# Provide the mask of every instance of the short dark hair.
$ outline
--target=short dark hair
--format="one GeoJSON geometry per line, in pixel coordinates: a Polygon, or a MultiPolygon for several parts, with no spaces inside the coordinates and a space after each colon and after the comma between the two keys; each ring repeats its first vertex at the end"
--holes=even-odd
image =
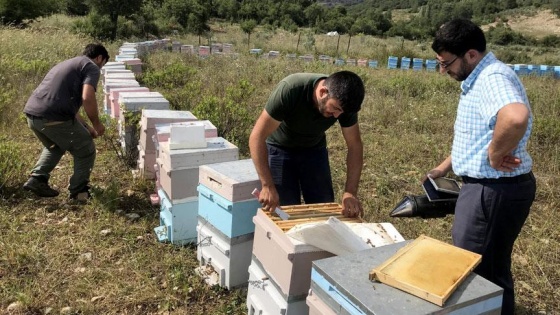
{"type": "Polygon", "coordinates": [[[104,61],[108,61],[110,57],[107,50],[106,49],[103,45],[99,44],[89,44],[84,48],[83,55],[84,55],[91,59],[93,59],[101,55],[104,61]]]}
{"type": "Polygon", "coordinates": [[[445,51],[458,56],[464,56],[467,51],[471,49],[474,49],[480,52],[486,52],[486,41],[485,36],[480,27],[479,27],[471,21],[466,19],[454,19],[442,25],[436,32],[435,38],[432,44],[432,49],[438,54],[445,51]]]}
{"type": "Polygon", "coordinates": [[[325,80],[324,85],[328,88],[329,97],[331,97],[338,100],[344,112],[354,113],[359,111],[365,95],[365,88],[362,79],[356,74],[350,71],[339,71],[328,76],[325,80]]]}

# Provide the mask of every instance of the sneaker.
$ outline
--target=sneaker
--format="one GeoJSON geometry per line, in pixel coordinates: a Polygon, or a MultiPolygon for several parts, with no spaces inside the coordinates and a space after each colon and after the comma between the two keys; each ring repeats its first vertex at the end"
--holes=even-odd
{"type": "Polygon", "coordinates": [[[59,192],[48,185],[48,182],[32,176],[28,180],[23,186],[25,190],[33,192],[36,195],[40,197],[55,197],[59,195],[59,192]]]}

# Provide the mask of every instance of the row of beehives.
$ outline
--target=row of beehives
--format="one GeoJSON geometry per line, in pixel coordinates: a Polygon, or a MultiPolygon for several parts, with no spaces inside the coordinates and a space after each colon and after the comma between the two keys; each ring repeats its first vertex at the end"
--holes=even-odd
{"type": "MultiPolygon", "coordinates": [[[[362,224],[360,220],[342,218],[338,203],[282,207],[290,216],[287,221],[259,209],[259,204],[252,192],[261,185],[251,159],[238,160],[238,147],[217,136],[217,131],[210,121],[199,121],[190,112],[169,110],[169,103],[161,94],[135,84],[132,79],[108,68],[120,68],[123,62],[114,62],[104,69],[105,108],[120,124],[123,147],[128,151],[136,151],[138,155],[138,170],[141,176],[155,180],[157,193],[151,199],[160,205],[160,225],[154,229],[159,241],[178,245],[197,243],[198,272],[209,285],[217,285],[230,289],[247,285],[247,306],[249,314],[429,314],[441,312],[442,308],[420,299],[412,298],[391,287],[379,285],[377,289],[367,280],[368,269],[395,253],[404,243],[382,246],[404,240],[390,224],[377,225],[377,232],[362,241],[376,247],[349,255],[335,256],[332,252],[294,238],[289,232],[304,223],[324,223],[331,217],[356,225],[362,224]],[[385,243],[379,243],[383,234],[385,243]]],[[[473,289],[483,293],[477,295],[468,290],[448,306],[474,314],[491,309],[496,305],[496,291],[486,292],[482,286],[473,289]],[[484,294],[480,302],[474,301],[484,294]]]]}

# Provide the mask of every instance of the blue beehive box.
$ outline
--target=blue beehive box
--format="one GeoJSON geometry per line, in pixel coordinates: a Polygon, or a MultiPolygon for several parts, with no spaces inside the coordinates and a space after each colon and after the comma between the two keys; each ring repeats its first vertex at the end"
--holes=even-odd
{"type": "Polygon", "coordinates": [[[412,66],[413,70],[418,71],[423,69],[423,59],[419,58],[413,58],[413,64],[412,62],[413,68],[412,66]]]}
{"type": "Polygon", "coordinates": [[[400,68],[404,70],[406,70],[410,69],[411,59],[408,57],[402,57],[401,60],[400,68]]]}
{"type": "Polygon", "coordinates": [[[425,64],[427,72],[428,71],[436,71],[437,65],[437,60],[433,59],[426,59],[425,64]]]}
{"type": "Polygon", "coordinates": [[[191,197],[174,203],[170,200],[162,189],[158,189],[158,195],[160,199],[160,226],[156,227],[154,230],[157,237],[160,242],[169,242],[180,245],[190,243],[196,242],[197,238],[197,231],[196,229],[198,221],[197,217],[198,211],[198,197],[191,197]]]}
{"type": "Polygon", "coordinates": [[[230,238],[254,232],[255,227],[252,219],[261,205],[256,198],[237,202],[233,202],[223,197],[203,184],[198,184],[199,200],[199,207],[198,211],[200,217],[207,221],[228,237],[230,238]]]}
{"type": "Polygon", "coordinates": [[[398,57],[394,56],[389,56],[388,59],[388,69],[396,69],[397,67],[398,61],[398,57]]]}
{"type": "Polygon", "coordinates": [[[460,314],[464,315],[485,314],[500,314],[503,290],[496,285],[476,274],[470,273],[449,298],[442,307],[388,285],[382,283],[370,281],[368,276],[371,270],[389,259],[409,242],[402,242],[370,249],[347,255],[328,258],[314,261],[312,265],[311,278],[311,289],[313,294],[321,298],[336,314],[377,315],[410,314],[418,315],[427,314],[460,314]]]}

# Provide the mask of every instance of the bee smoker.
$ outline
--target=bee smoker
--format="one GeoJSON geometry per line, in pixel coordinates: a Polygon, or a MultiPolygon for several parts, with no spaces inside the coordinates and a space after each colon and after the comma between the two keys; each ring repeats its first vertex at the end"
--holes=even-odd
{"type": "Polygon", "coordinates": [[[430,201],[426,195],[421,195],[417,196],[413,195],[408,195],[404,197],[390,213],[390,217],[410,217],[433,218],[439,218],[444,217],[449,214],[454,214],[456,199],[443,201],[430,201]]]}

